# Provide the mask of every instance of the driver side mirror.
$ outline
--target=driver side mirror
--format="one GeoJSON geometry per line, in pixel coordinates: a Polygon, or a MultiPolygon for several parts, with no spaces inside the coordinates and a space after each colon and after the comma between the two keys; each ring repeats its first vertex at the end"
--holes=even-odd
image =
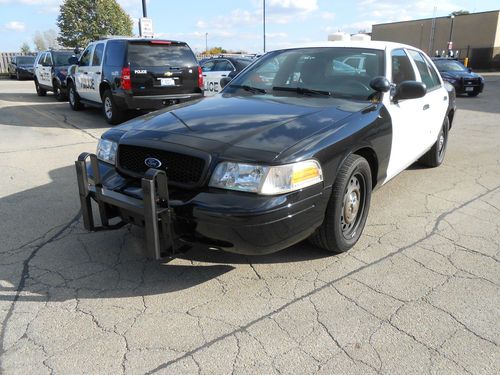
{"type": "Polygon", "coordinates": [[[395,94],[393,96],[393,101],[395,102],[399,100],[406,99],[414,99],[423,97],[426,93],[427,89],[425,83],[410,80],[408,81],[404,81],[396,86],[395,94]]]}
{"type": "Polygon", "coordinates": [[[391,87],[391,84],[387,78],[383,76],[377,76],[372,79],[369,84],[371,88],[377,92],[379,92],[384,93],[389,91],[391,87]]]}
{"type": "Polygon", "coordinates": [[[223,88],[233,79],[230,77],[225,77],[220,80],[220,84],[221,88],[223,88]]]}

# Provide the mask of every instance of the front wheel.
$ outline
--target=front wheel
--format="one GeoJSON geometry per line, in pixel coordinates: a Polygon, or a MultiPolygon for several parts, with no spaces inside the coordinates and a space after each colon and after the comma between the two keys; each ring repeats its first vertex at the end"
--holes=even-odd
{"type": "Polygon", "coordinates": [[[425,166],[433,168],[441,165],[444,160],[445,155],[447,146],[449,130],[449,120],[446,116],[443,124],[439,133],[438,138],[435,143],[432,147],[427,153],[422,156],[419,162],[425,166]]]}
{"type": "Polygon", "coordinates": [[[75,111],[77,111],[83,108],[83,104],[80,101],[79,95],[76,91],[75,86],[73,82],[68,82],[68,86],[69,106],[75,111]]]}
{"type": "Polygon", "coordinates": [[[323,223],[310,238],[310,242],[317,247],[333,252],[345,252],[354,246],[359,239],[364,228],[368,214],[371,199],[372,185],[372,179],[371,170],[367,160],[360,156],[352,154],[345,161],[339,169],[335,182],[332,189],[332,194],[328,204],[323,223]]]}
{"type": "Polygon", "coordinates": [[[124,114],[117,107],[112,94],[111,90],[107,89],[103,94],[102,101],[103,99],[103,113],[105,118],[108,123],[113,125],[121,123],[124,119],[124,114]]]}
{"type": "Polygon", "coordinates": [[[47,92],[46,91],[45,89],[41,88],[37,80],[36,79],[34,80],[35,84],[36,91],[38,96],[45,96],[47,92]]]}
{"type": "Polygon", "coordinates": [[[65,95],[57,81],[54,81],[53,84],[53,89],[54,95],[57,101],[63,101],[67,100],[67,96],[65,95]]]}

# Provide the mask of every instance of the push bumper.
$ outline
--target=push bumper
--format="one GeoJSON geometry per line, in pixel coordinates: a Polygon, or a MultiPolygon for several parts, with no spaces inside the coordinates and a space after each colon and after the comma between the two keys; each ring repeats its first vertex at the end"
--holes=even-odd
{"type": "Polygon", "coordinates": [[[223,191],[205,191],[197,193],[187,199],[175,199],[175,194],[169,194],[167,177],[164,171],[149,169],[141,180],[140,187],[114,189],[105,187],[109,180],[115,181],[121,177],[114,172],[114,168],[98,161],[94,154],[82,153],[75,163],[84,224],[87,230],[113,229],[131,223],[144,227],[146,240],[145,252],[147,257],[155,259],[172,256],[181,251],[184,246],[195,243],[200,243],[209,247],[237,253],[252,255],[272,253],[293,245],[310,236],[322,222],[330,194],[330,188],[324,189],[320,184],[305,191],[270,197],[223,191]],[[101,226],[96,226],[93,219],[92,200],[97,203],[101,226]],[[119,223],[113,225],[109,223],[115,218],[121,219],[119,223]],[[107,172],[102,168],[109,168],[107,172]],[[105,176],[104,183],[101,176],[105,176]]]}

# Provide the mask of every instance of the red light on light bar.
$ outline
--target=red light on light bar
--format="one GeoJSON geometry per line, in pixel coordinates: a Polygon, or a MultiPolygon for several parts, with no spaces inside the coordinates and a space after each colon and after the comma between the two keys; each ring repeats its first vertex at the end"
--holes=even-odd
{"type": "Polygon", "coordinates": [[[149,42],[152,44],[172,44],[172,42],[170,41],[166,41],[154,40],[149,42]]]}

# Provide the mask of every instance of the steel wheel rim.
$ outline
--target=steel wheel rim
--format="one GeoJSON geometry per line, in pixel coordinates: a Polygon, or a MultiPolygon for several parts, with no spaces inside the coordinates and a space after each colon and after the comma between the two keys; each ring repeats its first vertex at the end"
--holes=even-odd
{"type": "Polygon", "coordinates": [[[442,128],[438,138],[438,155],[439,159],[442,159],[443,156],[446,148],[446,130],[444,125],[443,128],[442,128]]]}
{"type": "Polygon", "coordinates": [[[112,105],[111,101],[109,97],[106,97],[104,104],[104,108],[107,118],[112,118],[112,105]]]}
{"type": "Polygon", "coordinates": [[[354,237],[356,233],[363,215],[366,196],[366,186],[364,176],[359,173],[354,173],[350,178],[345,190],[341,213],[341,230],[343,235],[346,239],[350,239],[354,237]]]}
{"type": "Polygon", "coordinates": [[[75,101],[74,100],[74,92],[73,87],[70,87],[69,93],[69,97],[71,105],[74,105],[75,101]]]}

